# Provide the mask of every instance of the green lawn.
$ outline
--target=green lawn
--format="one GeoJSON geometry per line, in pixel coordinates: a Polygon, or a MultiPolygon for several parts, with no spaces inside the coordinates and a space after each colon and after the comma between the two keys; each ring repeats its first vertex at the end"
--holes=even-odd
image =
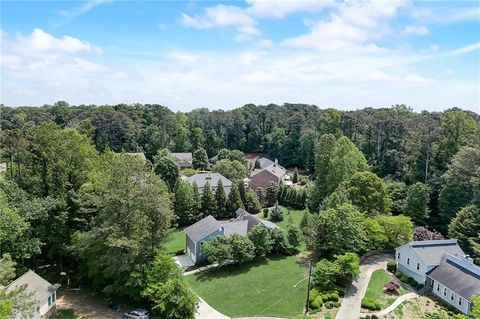
{"type": "Polygon", "coordinates": [[[73,310],[71,309],[62,309],[57,311],[57,314],[56,318],[59,319],[76,319],[77,317],[75,315],[73,310]]]}
{"type": "Polygon", "coordinates": [[[306,283],[307,269],[299,263],[296,256],[287,257],[272,257],[267,260],[253,262],[239,266],[234,265],[208,271],[185,277],[189,285],[208,303],[214,308],[228,316],[274,316],[287,317],[300,316],[303,310],[306,294],[306,283]]]}
{"type": "Polygon", "coordinates": [[[387,271],[383,269],[378,270],[374,271],[370,279],[365,296],[365,298],[369,298],[379,302],[382,306],[382,309],[387,307],[393,303],[398,297],[400,295],[407,293],[408,291],[401,286],[399,290],[399,295],[390,295],[384,293],[384,285],[394,278],[387,271]]]}
{"type": "Polygon", "coordinates": [[[171,234],[169,235],[168,240],[165,245],[166,252],[169,254],[173,255],[178,251],[183,249],[184,250],[185,249],[186,241],[186,237],[185,232],[181,229],[176,229],[178,230],[173,230],[171,234]]]}

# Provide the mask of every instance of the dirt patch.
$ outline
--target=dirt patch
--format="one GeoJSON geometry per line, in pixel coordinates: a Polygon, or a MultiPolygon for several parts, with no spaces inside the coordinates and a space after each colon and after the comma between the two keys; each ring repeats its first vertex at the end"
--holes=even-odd
{"type": "Polygon", "coordinates": [[[79,319],[121,319],[126,309],[121,307],[118,312],[114,312],[110,309],[108,307],[106,303],[103,299],[92,296],[82,291],[74,291],[61,289],[56,293],[58,294],[57,305],[57,309],[70,309],[74,310],[75,316],[79,319]]]}

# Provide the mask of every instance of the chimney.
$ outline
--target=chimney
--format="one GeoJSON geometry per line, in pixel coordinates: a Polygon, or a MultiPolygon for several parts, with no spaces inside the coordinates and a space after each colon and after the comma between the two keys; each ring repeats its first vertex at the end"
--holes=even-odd
{"type": "Polygon", "coordinates": [[[275,158],[275,166],[279,165],[278,164],[278,160],[279,159],[275,158]]]}

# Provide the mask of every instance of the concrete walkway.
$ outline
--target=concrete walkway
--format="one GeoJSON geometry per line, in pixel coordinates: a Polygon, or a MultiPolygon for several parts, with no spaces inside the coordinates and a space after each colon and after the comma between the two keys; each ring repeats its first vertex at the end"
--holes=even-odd
{"type": "Polygon", "coordinates": [[[207,303],[201,298],[199,298],[199,306],[196,313],[195,318],[196,319],[230,319],[230,317],[228,317],[222,314],[216,310],[207,303]]]}
{"type": "Polygon", "coordinates": [[[183,276],[186,276],[194,274],[207,270],[217,267],[218,267],[218,263],[213,264],[209,265],[190,271],[186,272],[185,273],[184,271],[183,276]]]}
{"type": "Polygon", "coordinates": [[[362,318],[363,317],[367,315],[373,315],[373,314],[379,317],[384,316],[388,314],[394,310],[401,304],[406,301],[412,299],[420,297],[417,293],[413,292],[403,295],[398,297],[393,304],[386,308],[378,312],[374,313],[366,314],[362,314],[362,318]]]}
{"type": "Polygon", "coordinates": [[[393,255],[387,254],[381,254],[368,257],[363,260],[360,265],[360,277],[350,285],[345,295],[340,308],[336,316],[336,319],[355,319],[359,316],[361,308],[361,302],[366,292],[371,275],[375,270],[382,269],[386,269],[387,261],[391,259],[393,255]]]}

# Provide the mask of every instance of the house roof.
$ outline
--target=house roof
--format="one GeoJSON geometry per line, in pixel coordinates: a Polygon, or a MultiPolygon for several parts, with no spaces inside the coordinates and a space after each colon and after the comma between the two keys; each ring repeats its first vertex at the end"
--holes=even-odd
{"type": "Polygon", "coordinates": [[[418,241],[414,241],[409,243],[403,246],[408,246],[424,261],[427,266],[432,265],[439,265],[441,262],[445,254],[448,254],[460,256],[464,256],[465,254],[461,248],[459,247],[456,239],[451,239],[447,240],[440,240],[418,241]]]}
{"type": "Polygon", "coordinates": [[[274,164],[274,161],[270,160],[270,159],[263,157],[262,158],[258,158],[257,161],[259,162],[260,168],[264,168],[272,164],[274,164]]]}
{"type": "Polygon", "coordinates": [[[242,221],[234,221],[226,223],[223,223],[224,231],[224,235],[230,235],[235,234],[246,235],[248,232],[248,221],[244,220],[240,220],[242,221]]]}
{"type": "Polygon", "coordinates": [[[280,178],[268,170],[264,169],[263,169],[256,172],[252,172],[249,183],[249,187],[255,190],[260,187],[266,188],[267,187],[273,182],[274,183],[278,183],[280,179],[280,178]]]}
{"type": "Polygon", "coordinates": [[[26,285],[26,290],[34,295],[36,300],[42,301],[46,302],[48,298],[60,285],[53,285],[30,269],[27,272],[15,280],[7,286],[7,292],[12,291],[19,287],[26,285]]]}
{"type": "Polygon", "coordinates": [[[128,152],[124,154],[131,156],[136,156],[143,160],[144,161],[146,161],[147,160],[145,154],[142,152],[128,152]]]}
{"type": "Polygon", "coordinates": [[[276,228],[278,226],[273,223],[259,219],[253,215],[252,215],[246,211],[242,208],[239,208],[236,212],[236,217],[235,221],[246,221],[248,222],[247,227],[247,232],[250,232],[253,228],[254,227],[259,224],[263,224],[265,226],[270,229],[276,228]]]}
{"type": "Polygon", "coordinates": [[[216,231],[222,228],[222,224],[216,220],[213,216],[209,215],[192,225],[184,229],[185,233],[190,237],[193,242],[196,242],[202,239],[216,231]]]}
{"type": "Polygon", "coordinates": [[[444,260],[435,268],[426,274],[443,285],[449,288],[461,296],[466,299],[470,299],[471,296],[480,292],[480,267],[475,265],[467,259],[447,254],[446,253],[444,260]]]}
{"type": "Polygon", "coordinates": [[[226,187],[230,187],[232,186],[232,182],[219,173],[198,173],[187,178],[186,181],[193,185],[193,183],[196,183],[198,188],[199,188],[203,189],[208,181],[208,183],[212,186],[216,186],[217,185],[219,180],[222,180],[223,186],[226,187]]]}
{"type": "Polygon", "coordinates": [[[192,162],[193,160],[192,153],[190,152],[188,153],[171,153],[171,156],[178,160],[179,161],[183,161],[192,162]]]}

